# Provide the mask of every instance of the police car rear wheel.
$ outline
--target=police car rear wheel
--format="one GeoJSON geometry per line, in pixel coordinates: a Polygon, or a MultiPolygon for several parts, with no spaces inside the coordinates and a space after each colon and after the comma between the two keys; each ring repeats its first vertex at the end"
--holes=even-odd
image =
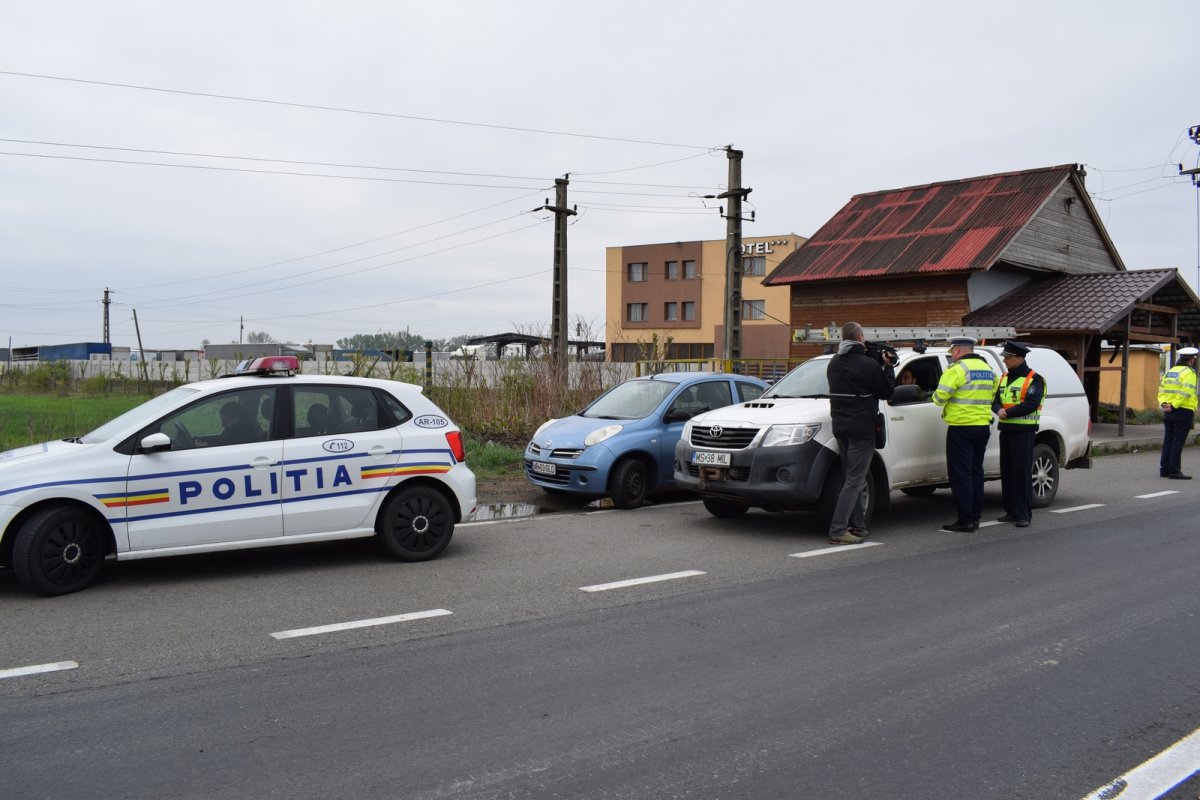
{"type": "Polygon", "coordinates": [[[1059,482],[1059,474],[1060,470],[1057,454],[1054,448],[1044,443],[1038,443],[1033,450],[1033,464],[1032,471],[1033,493],[1032,504],[1034,508],[1040,508],[1048,506],[1053,500],[1056,495],[1059,482]]]}
{"type": "Polygon", "coordinates": [[[32,516],[23,524],[17,535],[12,556],[12,567],[19,582],[27,588],[47,596],[61,595],[81,590],[93,582],[100,572],[105,556],[105,538],[98,520],[88,513],[69,507],[49,508],[32,516]]]}
{"type": "Polygon", "coordinates": [[[444,550],[452,537],[454,525],[454,516],[450,505],[444,496],[433,488],[421,486],[400,491],[389,500],[381,520],[380,539],[391,554],[405,561],[421,561],[434,558],[444,550]]]}

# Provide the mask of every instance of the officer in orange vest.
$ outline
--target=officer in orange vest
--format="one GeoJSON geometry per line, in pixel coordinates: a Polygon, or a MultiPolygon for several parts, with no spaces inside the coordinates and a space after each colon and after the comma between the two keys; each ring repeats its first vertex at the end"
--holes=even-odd
{"type": "Polygon", "coordinates": [[[1011,341],[1006,343],[1001,354],[1007,371],[1001,377],[992,407],[998,418],[1002,490],[1005,513],[998,521],[1015,523],[1017,527],[1029,527],[1032,518],[1033,482],[1033,452],[1041,408],[1046,394],[1045,380],[1025,363],[1030,347],[1019,342],[1011,341]]]}

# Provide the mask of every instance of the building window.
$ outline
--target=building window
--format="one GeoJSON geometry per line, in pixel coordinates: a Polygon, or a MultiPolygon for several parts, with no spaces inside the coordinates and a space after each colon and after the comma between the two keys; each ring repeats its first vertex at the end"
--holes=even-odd
{"type": "Polygon", "coordinates": [[[631,322],[643,322],[647,321],[647,303],[631,303],[627,305],[627,320],[631,322]]]}
{"type": "Polygon", "coordinates": [[[667,280],[677,280],[679,277],[679,263],[676,261],[667,261],[665,264],[665,276],[667,280]]]}
{"type": "Polygon", "coordinates": [[[696,319],[695,314],[695,301],[687,301],[682,303],[683,320],[688,321],[693,321],[696,319]]]}
{"type": "Polygon", "coordinates": [[[693,260],[683,260],[684,279],[694,279],[698,277],[696,269],[696,262],[693,260]]]}
{"type": "Polygon", "coordinates": [[[645,282],[647,279],[647,263],[642,262],[638,263],[629,263],[627,266],[627,280],[630,282],[645,282]]]}
{"type": "Polygon", "coordinates": [[[766,260],[765,256],[750,256],[742,258],[742,271],[744,276],[765,276],[765,272],[766,260]]]}
{"type": "Polygon", "coordinates": [[[669,321],[678,321],[678,304],[675,302],[667,302],[664,306],[664,320],[669,321]]]}
{"type": "Polygon", "coordinates": [[[743,302],[742,309],[742,318],[746,320],[760,320],[765,318],[765,300],[748,300],[743,302]]]}

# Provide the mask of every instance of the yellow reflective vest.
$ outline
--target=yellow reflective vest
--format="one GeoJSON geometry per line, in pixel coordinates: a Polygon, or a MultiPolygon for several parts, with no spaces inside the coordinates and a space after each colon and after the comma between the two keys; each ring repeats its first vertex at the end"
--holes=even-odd
{"type": "Polygon", "coordinates": [[[1168,403],[1177,409],[1188,409],[1194,412],[1197,408],[1197,373],[1193,367],[1183,364],[1179,364],[1167,371],[1161,382],[1157,398],[1160,405],[1168,403]]]}
{"type": "Polygon", "coordinates": [[[981,357],[973,353],[967,355],[950,365],[942,375],[938,386],[932,396],[933,403],[943,408],[942,418],[951,426],[968,425],[989,425],[992,417],[991,406],[1000,382],[999,374],[981,357]]]}
{"type": "MultiPolygon", "coordinates": [[[[1001,408],[1010,409],[1024,402],[1037,374],[1031,368],[1025,376],[1013,377],[1008,371],[1002,375],[1000,381],[999,396],[1001,408]]],[[[1043,390],[1037,408],[1022,417],[1007,417],[1001,420],[1001,424],[1021,424],[1037,426],[1048,389],[1043,378],[1043,390]]]]}

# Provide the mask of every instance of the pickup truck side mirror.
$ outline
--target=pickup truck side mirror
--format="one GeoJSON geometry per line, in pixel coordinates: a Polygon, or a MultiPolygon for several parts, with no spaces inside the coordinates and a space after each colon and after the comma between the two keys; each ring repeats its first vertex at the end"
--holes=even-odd
{"type": "Polygon", "coordinates": [[[928,400],[929,395],[921,386],[914,384],[897,385],[888,404],[895,406],[911,404],[928,400]]]}

